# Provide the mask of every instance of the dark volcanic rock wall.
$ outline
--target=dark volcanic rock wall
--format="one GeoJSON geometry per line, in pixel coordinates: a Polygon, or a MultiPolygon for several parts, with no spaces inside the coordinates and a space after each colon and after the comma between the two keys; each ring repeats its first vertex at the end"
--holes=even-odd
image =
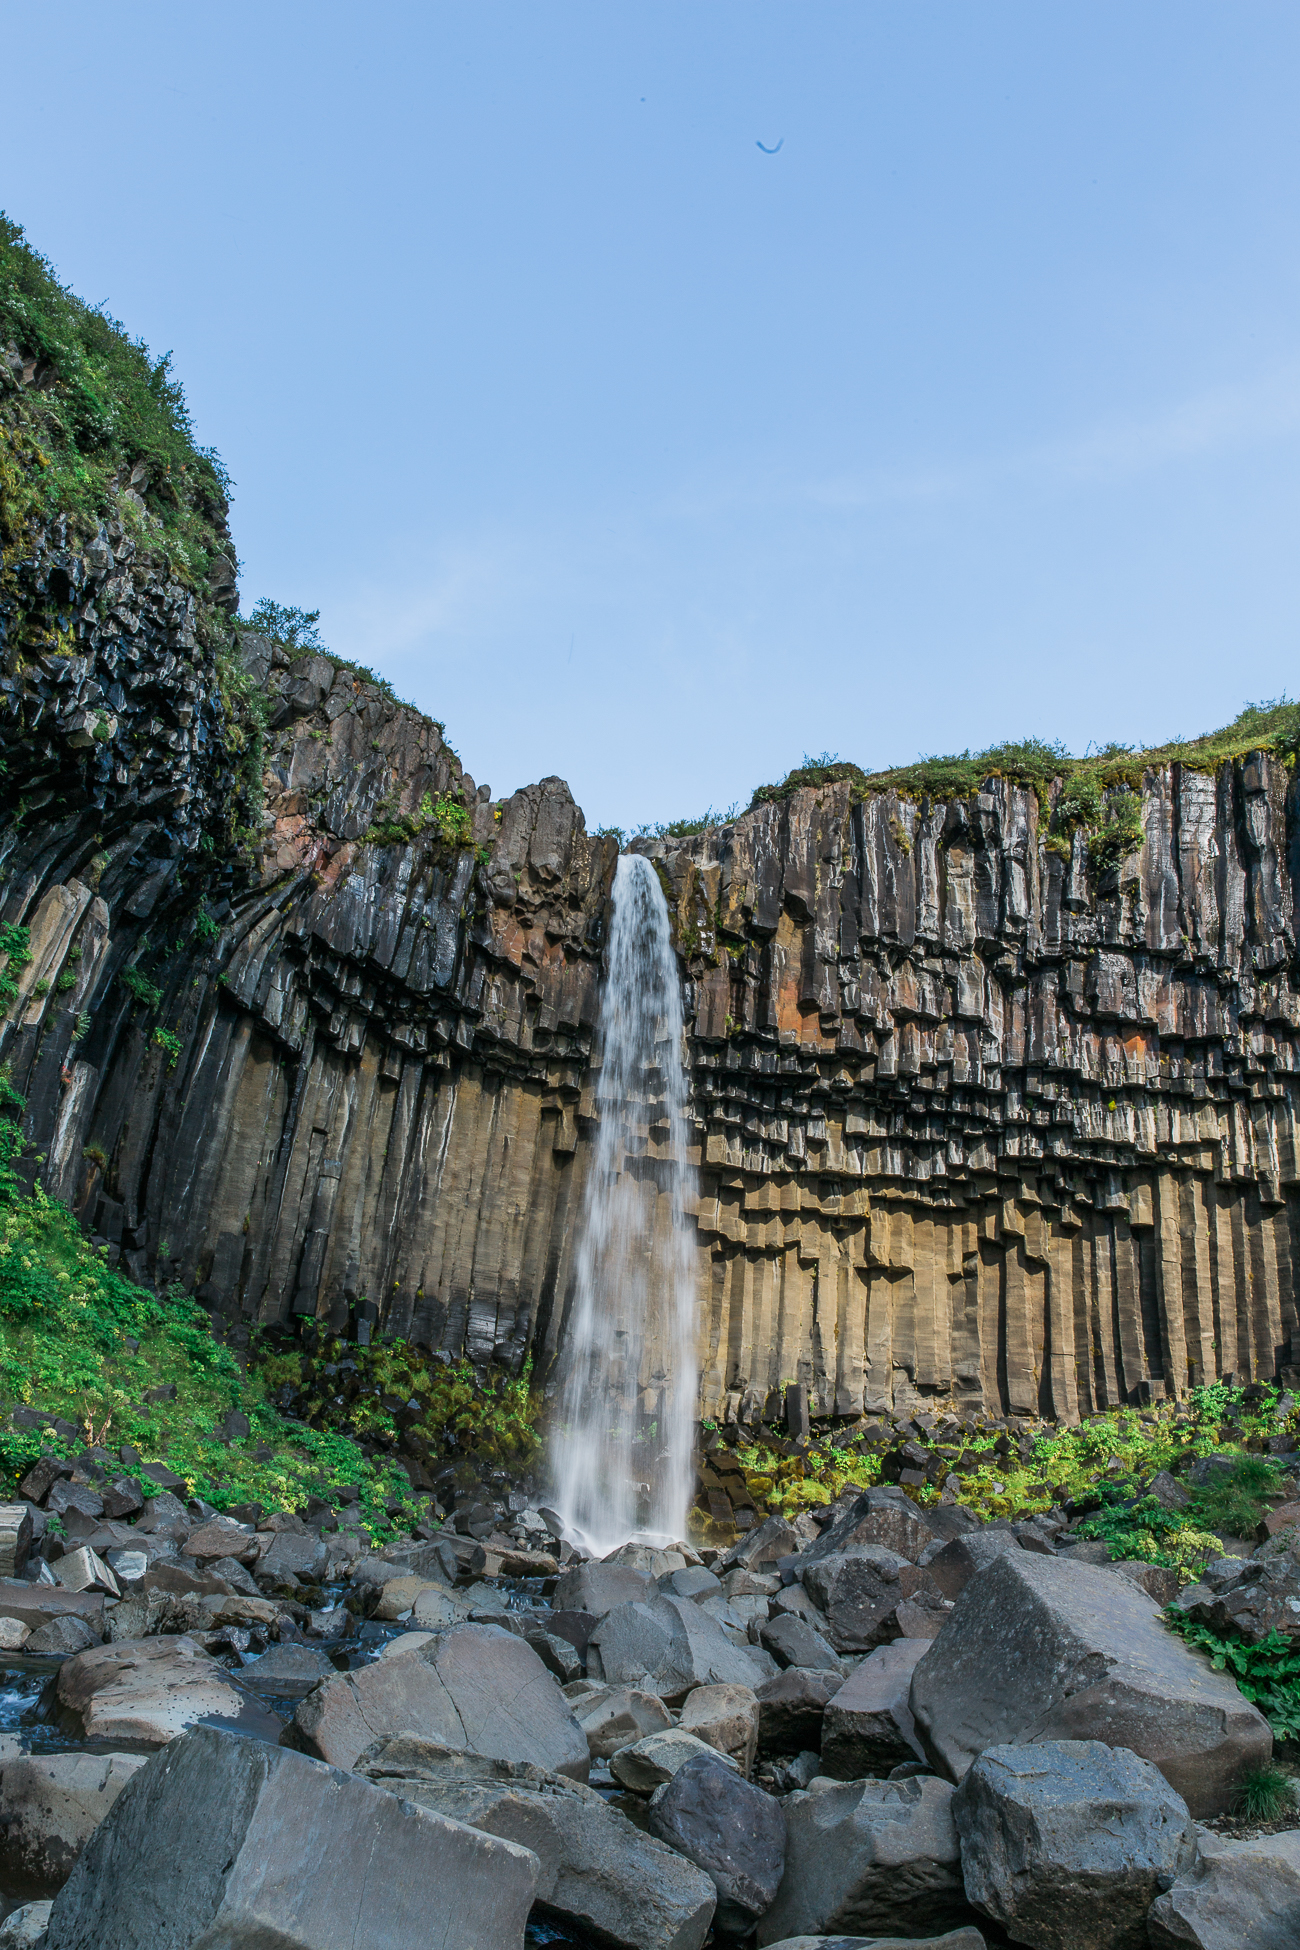
{"type": "MultiPolygon", "coordinates": [[[[552,778],[496,803],[467,776],[435,726],[360,672],[246,636],[241,647],[266,724],[230,709],[233,662],[185,589],[111,525],[78,550],[57,527],[5,575],[0,923],[29,930],[30,954],[0,1028],[0,1056],[26,1100],[27,1171],[72,1204],[136,1278],[181,1279],[233,1322],[314,1316],[517,1362],[531,1342],[551,1353],[562,1325],[590,1121],[599,964],[615,844],[589,837],[564,783],[552,778]]],[[[783,1382],[805,1381],[820,1412],[849,1414],[927,1396],[1065,1416],[1227,1372],[1269,1376],[1292,1359],[1296,1250],[1296,787],[1279,761],[1260,753],[1205,775],[1174,765],[1145,774],[1142,845],[1105,875],[1046,846],[1037,794],[996,777],[974,798],[939,802],[811,788],[695,839],[648,844],[671,896],[687,988],[701,1182],[698,1214],[703,1412],[751,1416],[783,1382]]],[[[654,1117],[629,1135],[626,1164],[665,1218],[654,1117]]],[[[652,1347],[643,1379],[652,1405],[659,1359],[652,1347]]]]}
{"type": "Polygon", "coordinates": [[[1292,1360],[1297,1223],[1296,785],[1282,763],[1258,753],[1207,775],[1177,765],[1147,771],[1142,782],[1142,841],[1126,860],[1098,875],[1079,834],[1067,858],[1048,847],[1037,793],[999,778],[970,800],[914,803],[887,792],[854,803],[847,782],[803,791],[692,841],[655,843],[693,975],[695,1092],[704,1167],[699,1229],[710,1255],[705,1402],[744,1414],[784,1380],[804,1380],[824,1412],[850,1413],[927,1393],[1065,1417],[1231,1372],[1267,1377],[1292,1360]]]}

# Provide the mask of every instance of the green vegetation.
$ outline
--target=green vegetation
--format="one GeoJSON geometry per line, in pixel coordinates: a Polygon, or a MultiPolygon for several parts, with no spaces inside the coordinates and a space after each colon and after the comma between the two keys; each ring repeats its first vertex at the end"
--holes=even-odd
{"type": "Polygon", "coordinates": [[[7,1013],[19,994],[15,975],[30,962],[30,937],[28,928],[14,925],[0,926],[0,956],[5,957],[5,965],[0,970],[0,1013],[7,1013]]]}
{"type": "Polygon", "coordinates": [[[1294,1816],[1296,1809],[1295,1782],[1289,1774],[1272,1764],[1250,1769],[1236,1784],[1233,1797],[1234,1812],[1247,1821],[1261,1823],[1277,1821],[1285,1816],[1294,1816]]]}
{"type": "MultiPolygon", "coordinates": [[[[1221,1633],[1194,1622],[1174,1606],[1165,1611],[1166,1623],[1193,1647],[1206,1653],[1215,1669],[1229,1672],[1244,1695],[1267,1717],[1276,1739],[1292,1740],[1300,1737],[1300,1644],[1274,1630],[1256,1644],[1249,1644],[1233,1631],[1221,1633]]],[[[1272,1819],[1267,1815],[1254,1815],[1255,1819],[1272,1819]]]]}
{"type": "Polygon", "coordinates": [[[120,975],[121,982],[138,1004],[153,1012],[161,1006],[162,992],[158,986],[152,983],[134,965],[122,968],[120,975]]]}
{"type": "Polygon", "coordinates": [[[1046,815],[1050,808],[1048,789],[1057,779],[1064,783],[1052,817],[1050,839],[1059,851],[1076,826],[1097,833],[1090,850],[1097,867],[1112,865],[1138,842],[1134,809],[1124,797],[1139,792],[1146,767],[1178,762],[1198,771],[1214,771],[1223,761],[1265,749],[1293,766],[1300,751],[1300,703],[1284,696],[1246,706],[1229,725],[1189,741],[1180,737],[1142,752],[1115,742],[1076,760],[1060,742],[1028,738],[946,756],[924,756],[911,765],[871,773],[830,753],[805,758],[781,782],[756,788],[750,806],[785,800],[798,788],[848,780],[855,801],[890,789],[914,799],[965,798],[978,791],[989,778],[1004,777],[1036,788],[1046,815]]]}
{"type": "Polygon", "coordinates": [[[496,1463],[528,1464],[538,1452],[540,1400],[530,1390],[531,1360],[515,1376],[498,1371],[481,1378],[467,1361],[443,1362],[397,1339],[365,1348],[331,1338],[316,1353],[291,1351],[262,1363],[259,1378],[270,1395],[287,1388],[294,1398],[294,1411],[313,1427],[396,1444],[400,1438],[409,1450],[442,1460],[448,1434],[455,1437],[458,1450],[473,1448],[481,1459],[496,1463]]]}
{"type": "Polygon", "coordinates": [[[174,1069],[182,1047],[182,1041],[179,1035],[158,1026],[153,1033],[153,1042],[164,1050],[169,1059],[168,1068],[174,1069]]]}
{"type": "Polygon", "coordinates": [[[473,817],[471,811],[455,793],[442,794],[435,803],[430,792],[426,791],[416,812],[398,816],[390,806],[380,806],[371,825],[362,837],[367,842],[386,845],[409,843],[431,829],[444,845],[454,848],[468,847],[473,844],[473,817]]]}
{"type": "MultiPolygon", "coordinates": [[[[376,1538],[410,1524],[419,1513],[404,1472],[388,1459],[368,1459],[356,1444],[340,1433],[293,1423],[270,1404],[267,1374],[256,1369],[245,1379],[231,1354],[213,1338],[204,1312],[177,1286],[162,1300],[119,1275],[85,1239],[71,1213],[39,1192],[19,1197],[0,1175],[0,1383],[8,1400],[32,1403],[107,1442],[133,1446],[143,1463],[162,1462],[218,1509],[253,1500],[267,1507],[299,1507],[311,1493],[329,1497],[333,1484],[359,1485],[361,1520],[376,1538]],[[252,1425],[249,1437],[225,1443],[214,1432],[231,1409],[241,1409],[252,1425]],[[146,1401],[147,1394],[173,1387],[174,1399],[146,1401]]],[[[73,1453],[51,1428],[0,1431],[0,1472],[15,1482],[44,1449],[73,1453]]],[[[146,1496],[158,1487],[131,1467],[146,1496]]],[[[0,1123],[0,1159],[4,1154],[3,1133],[16,1127],[0,1123]]]]}
{"type": "Polygon", "coordinates": [[[87,305],[60,284],[50,265],[27,244],[19,226],[0,214],[0,351],[12,344],[28,366],[28,383],[19,386],[6,361],[0,358],[0,542],[14,543],[30,521],[67,513],[90,529],[105,515],[117,515],[147,546],[165,549],[175,575],[201,589],[214,555],[230,553],[224,532],[229,481],[215,453],[197,446],[181,386],[170,373],[170,353],[157,360],[101,309],[87,305]]]}

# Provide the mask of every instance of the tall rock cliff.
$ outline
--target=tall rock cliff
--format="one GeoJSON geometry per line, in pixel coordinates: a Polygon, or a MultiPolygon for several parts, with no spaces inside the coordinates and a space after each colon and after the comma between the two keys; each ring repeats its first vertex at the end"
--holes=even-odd
{"type": "MultiPolygon", "coordinates": [[[[22,1171],[72,1206],[136,1279],[191,1286],[237,1340],[256,1322],[316,1319],[363,1338],[382,1332],[517,1367],[532,1347],[546,1373],[564,1328],[599,1066],[599,975],[617,843],[589,835],[564,782],[550,778],[499,801],[473,783],[434,724],[365,672],[239,624],[220,473],[191,444],[163,367],[141,369],[137,433],[88,419],[79,375],[127,354],[85,308],[46,330],[31,307],[74,303],[19,266],[34,293],[0,359],[0,1066],[24,1106],[22,1171]]],[[[1298,1358],[1294,1271],[1300,1247],[1296,1144],[1300,813],[1292,744],[1271,737],[1220,756],[1124,761],[1115,775],[1025,778],[1011,765],[919,782],[797,776],[738,820],[682,839],[644,840],[669,897],[682,965],[700,1190],[697,1211],[701,1413],[750,1420],[785,1382],[805,1382],[817,1412],[847,1416],[927,1398],[1065,1418],[1230,1373],[1268,1377],[1298,1358]]],[[[624,1166],[667,1224],[666,1130],[653,1122],[628,1130],[624,1166]]],[[[652,1339],[642,1378],[650,1413],[663,1358],[652,1339]]]]}

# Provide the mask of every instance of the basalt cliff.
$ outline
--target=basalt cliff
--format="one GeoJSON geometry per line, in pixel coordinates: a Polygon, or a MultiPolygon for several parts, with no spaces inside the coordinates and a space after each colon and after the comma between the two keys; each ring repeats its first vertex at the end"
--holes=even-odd
{"type": "MultiPolygon", "coordinates": [[[[69,1204],[136,1280],[193,1289],[236,1342],[253,1323],[312,1318],[364,1339],[380,1333],[548,1373],[571,1300],[576,1222],[596,1109],[601,959],[618,841],[589,834],[565,783],[552,777],[498,800],[469,777],[436,725],[367,673],[239,622],[223,498],[208,491],[201,551],[166,528],[148,467],[120,468],[108,515],[54,512],[22,492],[51,366],[13,341],[0,370],[7,475],[0,470],[0,786],[0,1062],[22,1110],[22,1174],[69,1204]]],[[[727,825],[645,840],[672,910],[684,989],[695,1147],[702,1415],[752,1420],[786,1382],[805,1382],[815,1414],[843,1416],[934,1400],[1066,1419],[1224,1374],[1269,1378],[1299,1355],[1293,1266],[1300,1246],[1296,1148],[1300,806],[1290,750],[1268,738],[1218,759],[1130,761],[1124,845],[1104,856],[1062,812],[1068,779],[1027,779],[1004,767],[945,791],[844,775],[792,780],[727,825]]],[[[670,1221],[659,1168],[665,1133],[652,1103],[628,1133],[626,1167],[670,1221]]],[[[662,1379],[652,1350],[642,1380],[649,1412],[662,1379]]]]}

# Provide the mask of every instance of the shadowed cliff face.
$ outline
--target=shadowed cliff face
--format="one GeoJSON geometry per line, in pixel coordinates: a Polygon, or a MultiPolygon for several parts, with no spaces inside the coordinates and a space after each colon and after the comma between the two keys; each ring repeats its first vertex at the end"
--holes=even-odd
{"type": "MultiPolygon", "coordinates": [[[[572,1288],[574,1229],[591,1128],[600,960],[616,843],[589,836],[564,782],[551,778],[496,803],[468,777],[434,725],[359,672],[245,634],[237,647],[266,727],[224,705],[217,661],[234,656],[182,586],[110,526],[78,550],[56,529],[6,575],[0,923],[30,931],[0,1047],[26,1108],[27,1172],[73,1206],[135,1277],[191,1283],[227,1324],[310,1316],[518,1364],[531,1344],[552,1356],[572,1288]]],[[[1203,775],[1174,765],[1145,774],[1140,846],[1106,874],[1045,847],[1036,793],[999,778],[963,801],[854,798],[847,781],[804,790],[691,840],[645,843],[666,882],[682,955],[701,1189],[697,1226],[704,1413],[749,1418],[783,1382],[805,1381],[820,1412],[850,1414],[927,1396],[1065,1416],[1228,1372],[1268,1376],[1292,1358],[1296,1250],[1296,1041],[1295,788],[1281,763],[1260,753],[1203,775]]],[[[659,1127],[634,1132],[626,1165],[662,1227],[671,1206],[659,1127]]],[[[646,1409],[662,1351],[648,1347],[646,1409]]]]}

